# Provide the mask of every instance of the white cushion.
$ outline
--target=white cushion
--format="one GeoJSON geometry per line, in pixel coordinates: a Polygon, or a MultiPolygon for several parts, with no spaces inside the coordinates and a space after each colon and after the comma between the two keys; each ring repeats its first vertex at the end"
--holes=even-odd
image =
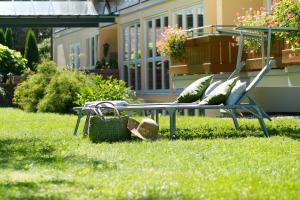
{"type": "Polygon", "coordinates": [[[238,80],[234,87],[232,89],[226,101],[226,104],[229,105],[235,105],[240,98],[244,93],[246,89],[246,82],[242,82],[239,80],[238,80]]]}
{"type": "Polygon", "coordinates": [[[219,81],[214,82],[211,84],[209,86],[204,93],[202,97],[202,99],[206,97],[208,95],[217,87],[223,82],[219,80],[219,81]]]}
{"type": "MultiPolygon", "coordinates": [[[[118,100],[115,100],[111,101],[105,101],[105,102],[109,102],[113,104],[113,105],[117,107],[120,106],[126,106],[129,104],[125,101],[118,100]]],[[[87,102],[85,103],[85,107],[89,107],[90,106],[92,107],[98,104],[99,103],[103,102],[104,101],[93,101],[91,102],[87,102]]],[[[111,107],[111,104],[107,103],[103,103],[105,104],[102,104],[102,106],[107,107],[111,107]]],[[[101,107],[100,105],[99,107],[101,107]]]]}

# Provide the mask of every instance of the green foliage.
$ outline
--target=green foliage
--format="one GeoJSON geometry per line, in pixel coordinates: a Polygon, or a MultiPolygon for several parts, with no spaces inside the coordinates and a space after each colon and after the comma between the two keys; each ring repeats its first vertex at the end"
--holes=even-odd
{"type": "Polygon", "coordinates": [[[122,80],[114,79],[111,76],[107,79],[105,79],[101,76],[90,76],[86,85],[80,89],[80,91],[78,95],[78,99],[75,103],[79,105],[83,105],[88,101],[94,101],[115,100],[124,100],[130,102],[134,101],[135,95],[134,91],[130,90],[130,88],[126,87],[126,83],[122,80]]]}
{"type": "Polygon", "coordinates": [[[38,50],[36,37],[32,29],[28,29],[26,37],[25,49],[24,56],[28,61],[28,66],[32,71],[36,71],[36,66],[39,61],[39,54],[38,50]]]}
{"type": "Polygon", "coordinates": [[[0,29],[0,44],[5,45],[6,45],[5,37],[5,33],[4,33],[3,29],[0,29]]]}
{"type": "Polygon", "coordinates": [[[57,73],[55,63],[51,61],[45,61],[38,65],[37,69],[37,73],[29,76],[28,78],[19,85],[17,87],[14,94],[14,103],[16,104],[22,109],[29,112],[33,112],[37,111],[37,107],[39,103],[43,98],[45,95],[45,90],[46,88],[49,84],[53,76],[57,73]]]}
{"type": "Polygon", "coordinates": [[[7,28],[5,34],[6,46],[10,48],[11,49],[15,48],[14,47],[14,42],[12,33],[12,29],[11,28],[7,28]]]}
{"type": "Polygon", "coordinates": [[[298,27],[299,31],[295,32],[279,32],[275,34],[278,36],[286,40],[286,42],[292,49],[300,47],[300,2],[299,0],[281,0],[276,3],[275,4],[273,10],[274,20],[278,26],[285,27],[298,27]]]}
{"type": "Polygon", "coordinates": [[[4,89],[1,87],[0,88],[0,98],[2,98],[6,97],[6,93],[4,89]]]}
{"type": "Polygon", "coordinates": [[[118,63],[116,59],[111,58],[108,62],[104,59],[100,60],[102,61],[97,61],[96,64],[96,69],[118,69],[118,63]]]}
{"type": "Polygon", "coordinates": [[[85,81],[85,76],[77,71],[74,72],[65,70],[61,71],[57,70],[57,68],[54,62],[46,60],[37,66],[37,73],[29,76],[27,80],[21,83],[16,89],[14,96],[14,103],[18,105],[22,109],[29,112],[54,112],[63,113],[70,112],[75,103],[73,103],[77,98],[77,94],[80,88],[84,85],[85,81]]]}
{"type": "MultiPolygon", "coordinates": [[[[299,154],[300,150],[299,139],[300,120],[296,118],[275,118],[267,125],[272,130],[273,136],[269,138],[262,137],[258,121],[249,119],[241,120],[241,131],[234,130],[231,119],[217,119],[197,117],[177,117],[179,137],[192,140],[172,140],[164,139],[153,142],[146,142],[134,141],[130,142],[91,144],[88,138],[76,137],[72,135],[76,116],[45,113],[26,113],[16,109],[2,108],[0,118],[0,153],[1,157],[0,190],[0,199],[145,199],[281,199],[299,199],[300,171],[300,163],[299,154]]],[[[160,121],[161,129],[168,130],[169,117],[162,117],[160,121]]]]}
{"type": "Polygon", "coordinates": [[[37,110],[40,112],[50,112],[65,113],[70,112],[75,105],[74,100],[75,102],[77,98],[77,94],[82,86],[84,85],[85,81],[85,76],[81,73],[77,71],[71,72],[73,71],[69,71],[63,70],[65,71],[60,71],[55,74],[52,78],[50,82],[47,86],[45,90],[45,95],[42,100],[38,103],[37,110]]]}
{"type": "Polygon", "coordinates": [[[184,45],[187,38],[188,37],[185,31],[181,29],[169,27],[165,28],[161,38],[156,44],[158,52],[163,56],[168,57],[175,59],[182,59],[184,55],[184,45]]]}
{"type": "MultiPolygon", "coordinates": [[[[251,8],[245,11],[245,15],[241,16],[238,13],[235,22],[237,26],[268,26],[271,19],[271,17],[267,15],[266,9],[262,7],[260,10],[255,10],[251,8]]],[[[256,51],[260,49],[261,47],[261,39],[257,38],[252,38],[246,37],[244,40],[244,49],[247,51],[256,51]]]]}
{"type": "Polygon", "coordinates": [[[38,44],[38,48],[39,54],[42,60],[43,59],[50,59],[51,57],[51,38],[47,38],[43,40],[42,41],[42,42],[38,44]]]}
{"type": "Polygon", "coordinates": [[[0,44],[0,75],[1,73],[4,77],[4,82],[7,78],[7,74],[10,72],[14,74],[15,75],[20,75],[26,70],[26,66],[27,60],[22,57],[21,53],[10,49],[7,47],[0,44]]]}

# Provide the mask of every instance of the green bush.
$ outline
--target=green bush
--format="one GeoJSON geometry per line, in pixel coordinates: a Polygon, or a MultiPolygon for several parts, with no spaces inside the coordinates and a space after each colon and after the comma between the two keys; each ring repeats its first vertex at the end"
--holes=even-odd
{"type": "Polygon", "coordinates": [[[5,39],[5,35],[3,29],[0,29],[0,44],[5,45],[6,43],[5,39]]]}
{"type": "Polygon", "coordinates": [[[33,112],[37,111],[37,106],[40,101],[45,95],[45,89],[49,84],[51,80],[51,79],[57,71],[56,68],[55,63],[51,61],[43,61],[37,68],[37,73],[29,76],[29,77],[16,88],[14,95],[14,103],[16,104],[22,109],[29,112],[33,112]]]}
{"type": "Polygon", "coordinates": [[[44,39],[41,43],[38,44],[38,48],[39,54],[42,59],[51,59],[51,53],[50,55],[51,49],[51,39],[49,38],[44,39]]]}
{"type": "Polygon", "coordinates": [[[83,105],[86,101],[113,100],[124,100],[130,103],[139,101],[135,99],[135,93],[127,87],[125,82],[120,80],[114,79],[112,77],[105,79],[101,76],[89,75],[88,78],[82,73],[78,71],[57,70],[55,63],[46,60],[37,66],[37,73],[31,75],[17,87],[14,96],[14,103],[24,110],[31,112],[48,112],[67,113],[71,111],[72,107],[79,105],[83,105]]]}
{"type": "Polygon", "coordinates": [[[44,98],[38,103],[37,110],[40,112],[50,112],[65,113],[70,112],[75,105],[74,100],[75,102],[77,98],[77,94],[82,86],[84,85],[85,81],[85,76],[81,73],[77,71],[73,72],[64,70],[65,71],[60,71],[53,76],[49,84],[46,88],[44,98]]]}
{"type": "Polygon", "coordinates": [[[22,57],[21,53],[10,49],[7,47],[0,44],[0,75],[1,73],[4,77],[4,82],[7,78],[7,74],[10,72],[14,74],[15,75],[20,75],[26,70],[26,66],[27,60],[22,57]]]}
{"type": "Polygon", "coordinates": [[[83,105],[88,101],[94,101],[115,100],[124,100],[130,102],[134,102],[136,97],[134,91],[130,90],[130,88],[126,87],[126,83],[122,80],[114,79],[111,76],[107,79],[105,79],[101,76],[89,76],[88,81],[85,86],[81,88],[79,93],[78,96],[78,100],[75,102],[79,105],[83,105]]]}
{"type": "Polygon", "coordinates": [[[34,33],[30,28],[27,32],[26,39],[25,49],[24,56],[28,61],[28,66],[32,71],[36,71],[36,65],[39,61],[39,54],[38,50],[36,37],[34,33]]]}
{"type": "Polygon", "coordinates": [[[11,49],[15,48],[14,47],[14,44],[12,32],[12,29],[8,28],[7,30],[6,28],[5,36],[6,46],[10,48],[11,49]]]}
{"type": "Polygon", "coordinates": [[[37,73],[31,75],[23,82],[17,87],[14,96],[14,103],[18,105],[22,109],[29,112],[52,112],[65,113],[70,111],[75,104],[73,103],[78,99],[77,94],[85,82],[85,76],[81,73],[77,71],[74,72],[65,70],[59,71],[56,66],[54,62],[46,60],[37,66],[37,73]]]}

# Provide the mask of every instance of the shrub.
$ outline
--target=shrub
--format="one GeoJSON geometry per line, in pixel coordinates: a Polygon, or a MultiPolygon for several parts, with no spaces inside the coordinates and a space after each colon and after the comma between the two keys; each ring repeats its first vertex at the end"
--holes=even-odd
{"type": "Polygon", "coordinates": [[[18,105],[22,109],[29,112],[52,112],[65,113],[70,111],[75,104],[74,102],[78,99],[77,94],[85,82],[85,76],[81,73],[77,71],[74,72],[65,70],[61,71],[57,70],[57,68],[54,62],[45,59],[42,63],[37,66],[37,73],[31,75],[23,82],[17,87],[14,96],[14,103],[18,105]]]}
{"type": "MultiPolygon", "coordinates": [[[[298,0],[281,0],[274,4],[273,8],[274,22],[275,23],[279,26],[284,27],[300,27],[300,1],[298,0]]],[[[300,28],[299,31],[295,32],[279,32],[275,34],[278,36],[286,40],[286,42],[292,49],[300,47],[300,28]]]]}
{"type": "Polygon", "coordinates": [[[42,59],[50,59],[51,57],[50,50],[51,52],[51,39],[49,38],[44,39],[41,43],[38,44],[38,48],[39,54],[42,59]]]}
{"type": "Polygon", "coordinates": [[[30,28],[27,32],[26,38],[25,49],[24,56],[28,61],[28,66],[32,71],[36,71],[36,65],[39,61],[39,54],[37,45],[37,41],[34,33],[30,28]]]}
{"type": "Polygon", "coordinates": [[[40,101],[45,95],[45,89],[50,82],[55,73],[57,72],[56,69],[55,63],[51,61],[43,61],[37,68],[37,73],[29,76],[26,80],[19,85],[17,87],[14,94],[14,103],[16,104],[22,109],[29,112],[33,112],[37,111],[37,106],[40,101]]]}
{"type": "Polygon", "coordinates": [[[3,29],[0,29],[0,44],[5,45],[6,43],[5,39],[5,35],[3,29]]]}
{"type": "Polygon", "coordinates": [[[27,60],[22,57],[20,52],[15,51],[10,49],[7,47],[0,44],[0,75],[1,73],[4,77],[4,81],[8,78],[7,75],[10,72],[14,74],[15,75],[20,75],[26,70],[26,66],[27,60]]]}
{"type": "Polygon", "coordinates": [[[7,30],[6,28],[5,36],[6,46],[10,48],[11,49],[15,48],[14,47],[14,44],[12,32],[12,29],[8,28],[7,30]]]}
{"type": "Polygon", "coordinates": [[[69,71],[63,70],[65,71],[60,71],[53,76],[49,84],[45,90],[45,95],[43,99],[38,103],[37,110],[40,112],[50,112],[65,113],[70,112],[75,105],[74,101],[75,102],[77,98],[77,94],[82,86],[84,85],[85,81],[85,76],[81,73],[77,71],[71,72],[73,71],[69,71]]]}
{"type": "Polygon", "coordinates": [[[184,44],[187,38],[187,35],[185,31],[181,29],[169,27],[167,27],[166,29],[165,27],[163,34],[162,33],[162,38],[158,41],[157,46],[158,52],[163,56],[177,59],[181,59],[183,57],[184,51],[184,44]]]}
{"type": "Polygon", "coordinates": [[[136,98],[134,91],[130,90],[130,88],[126,87],[126,83],[122,80],[114,79],[111,76],[107,79],[105,79],[101,76],[89,76],[88,80],[85,86],[80,89],[76,103],[78,105],[83,105],[88,101],[94,101],[115,100],[124,100],[130,102],[136,101],[135,100],[135,96],[136,98]]]}

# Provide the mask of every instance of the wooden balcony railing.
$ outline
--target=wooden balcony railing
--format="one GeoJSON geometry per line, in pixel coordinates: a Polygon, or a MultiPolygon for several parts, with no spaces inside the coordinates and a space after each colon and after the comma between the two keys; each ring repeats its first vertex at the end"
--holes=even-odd
{"type": "Polygon", "coordinates": [[[171,59],[170,70],[170,75],[196,74],[213,73],[226,72],[230,72],[234,70],[236,63],[237,53],[238,49],[236,41],[230,36],[222,35],[207,35],[196,38],[189,39],[185,44],[185,55],[183,60],[171,59]]]}

